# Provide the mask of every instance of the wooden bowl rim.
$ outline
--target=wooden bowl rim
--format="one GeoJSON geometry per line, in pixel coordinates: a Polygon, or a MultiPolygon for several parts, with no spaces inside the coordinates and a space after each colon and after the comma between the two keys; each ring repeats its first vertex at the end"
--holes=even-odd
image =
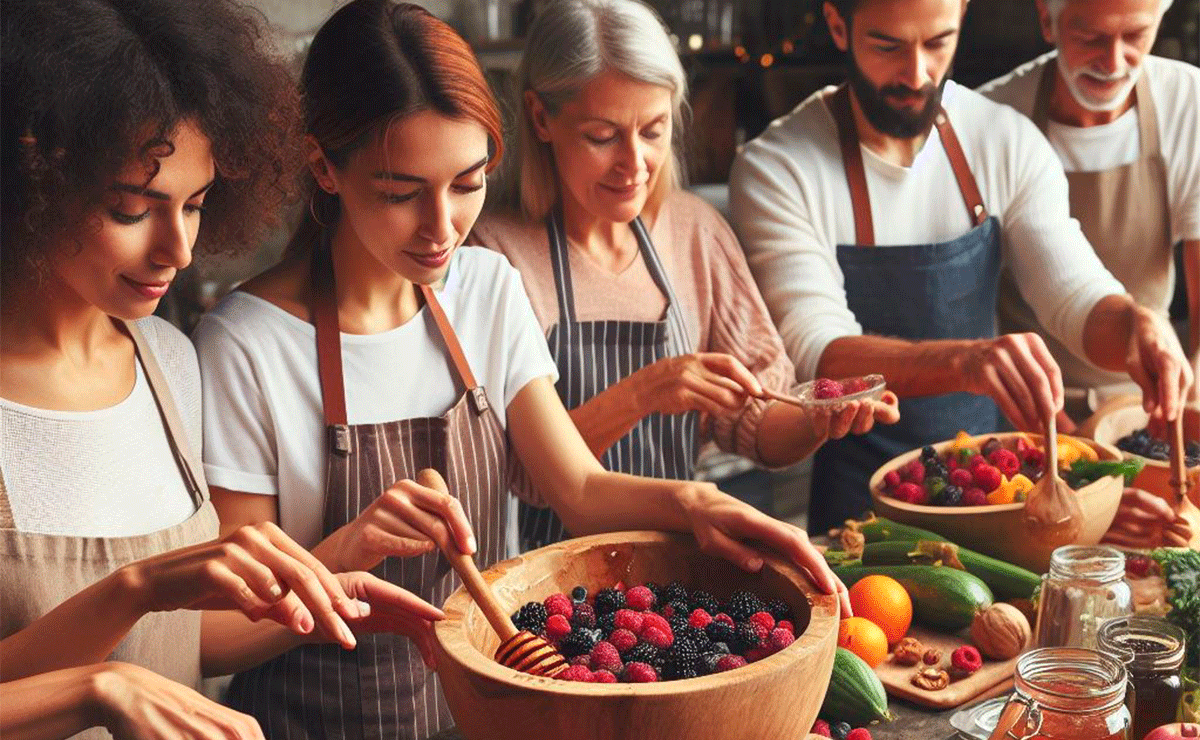
{"type": "MultiPolygon", "coordinates": [[[[1105,420],[1134,412],[1150,417],[1139,404],[1133,403],[1129,405],[1121,406],[1111,410],[1101,416],[1096,423],[1096,427],[1105,420]]],[[[1143,461],[1145,467],[1152,468],[1157,468],[1170,471],[1170,462],[1156,460],[1115,448],[1115,443],[1112,443],[1113,448],[1117,450],[1123,459],[1138,459],[1143,461]]],[[[1200,472],[1200,464],[1186,467],[1187,471],[1200,472]]],[[[1200,411],[1184,408],[1185,413],[1189,411],[1200,415],[1200,411]]],[[[1099,444],[1110,444],[1101,442],[1099,444]]]]}
{"type": "MultiPolygon", "coordinates": [[[[923,504],[912,504],[886,495],[886,505],[902,511],[930,515],[953,516],[999,514],[1022,510],[1025,502],[1015,502],[1010,504],[946,507],[923,504]]],[[[921,447],[897,456],[880,467],[872,476],[869,483],[872,499],[877,501],[885,497],[882,491],[882,480],[886,473],[919,456],[921,447]]],[[[1114,459],[1122,459],[1121,451],[1109,444],[1086,438],[1061,435],[1083,442],[1099,452],[1103,451],[1114,459]]],[[[974,438],[989,438],[1006,439],[1021,437],[1033,440],[1041,440],[1044,435],[1019,432],[1006,432],[991,434],[974,435],[974,438]]],[[[1118,476],[1112,475],[1097,480],[1075,491],[1079,496],[1089,496],[1102,488],[1099,484],[1118,476]]],[[[938,452],[954,443],[953,439],[932,444],[938,452]]]]}
{"type": "MultiPolygon", "coordinates": [[[[763,569],[773,569],[798,587],[807,597],[811,606],[808,626],[792,645],[768,657],[734,670],[695,678],[638,684],[630,683],[596,684],[566,681],[529,675],[504,666],[484,654],[465,638],[464,621],[478,607],[462,586],[451,594],[442,607],[448,618],[434,623],[435,638],[444,654],[467,671],[517,690],[544,690],[559,694],[594,697],[627,696],[659,697],[693,693],[712,688],[725,688],[731,683],[741,683],[772,674],[820,651],[827,640],[836,641],[840,617],[839,596],[820,593],[803,570],[774,554],[765,553],[763,569]]],[[[615,545],[673,543],[699,549],[692,536],[655,531],[639,530],[586,536],[566,541],[586,550],[615,545]]],[[[542,550],[536,550],[494,565],[483,572],[485,580],[492,583],[542,550]]],[[[563,542],[548,547],[562,547],[563,542]]]]}

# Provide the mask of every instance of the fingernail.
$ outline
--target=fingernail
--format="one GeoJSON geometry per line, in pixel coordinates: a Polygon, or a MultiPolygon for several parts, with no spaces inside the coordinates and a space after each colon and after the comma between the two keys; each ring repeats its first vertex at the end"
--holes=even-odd
{"type": "Polygon", "coordinates": [[[310,614],[305,612],[300,615],[299,626],[302,633],[307,634],[313,630],[314,626],[313,620],[310,614]]]}
{"type": "Polygon", "coordinates": [[[476,540],[473,535],[469,535],[467,539],[467,545],[469,549],[469,553],[473,554],[477,548],[476,540]]]}
{"type": "Polygon", "coordinates": [[[338,627],[343,643],[352,648],[356,646],[356,640],[350,629],[340,617],[337,617],[338,627]]]}
{"type": "Polygon", "coordinates": [[[278,599],[283,595],[283,591],[278,583],[272,583],[269,589],[269,592],[273,598],[278,599]]]}
{"type": "Polygon", "coordinates": [[[364,618],[370,615],[371,611],[371,607],[369,603],[361,600],[355,600],[358,610],[358,614],[360,618],[364,618]]]}
{"type": "Polygon", "coordinates": [[[761,558],[754,557],[756,558],[751,558],[746,561],[746,568],[752,571],[757,571],[763,566],[763,562],[761,558]]]}

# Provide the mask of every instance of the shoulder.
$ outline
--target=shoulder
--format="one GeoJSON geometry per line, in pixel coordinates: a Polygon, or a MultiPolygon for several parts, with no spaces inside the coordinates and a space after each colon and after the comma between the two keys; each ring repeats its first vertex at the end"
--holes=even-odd
{"type": "Polygon", "coordinates": [[[457,249],[454,256],[450,273],[447,278],[445,288],[472,300],[485,299],[492,290],[500,288],[513,281],[519,281],[519,275],[506,255],[485,247],[475,246],[464,246],[457,249]]]}
{"type": "Polygon", "coordinates": [[[1143,73],[1147,76],[1160,124],[1189,126],[1194,131],[1200,116],[1200,68],[1181,61],[1157,56],[1146,56],[1143,73]]]}
{"type": "Polygon", "coordinates": [[[978,153],[995,152],[1020,158],[1032,152],[1040,156],[1051,150],[1048,143],[1031,119],[1009,106],[996,102],[976,91],[949,81],[947,85],[943,103],[953,124],[955,132],[966,148],[973,149],[978,153]]]}
{"type": "Polygon", "coordinates": [[[468,240],[471,245],[482,246],[510,256],[528,251],[535,246],[545,247],[546,240],[544,223],[529,221],[520,214],[505,210],[494,210],[482,214],[473,227],[468,240]]]}
{"type": "Polygon", "coordinates": [[[239,288],[227,294],[215,306],[202,316],[191,336],[203,365],[210,363],[231,352],[253,356],[273,344],[278,348],[284,338],[299,334],[307,327],[310,334],[313,330],[306,321],[292,315],[265,299],[239,288]]]}
{"type": "Polygon", "coordinates": [[[1050,51],[1018,67],[1009,73],[985,84],[978,89],[979,93],[998,103],[1010,106],[1027,116],[1031,115],[1037,91],[1043,72],[1047,64],[1054,63],[1058,52],[1050,51]]]}
{"type": "Polygon", "coordinates": [[[176,327],[160,317],[150,316],[134,322],[147,341],[164,372],[170,378],[176,377],[180,373],[191,374],[197,371],[197,354],[192,342],[176,327]]]}

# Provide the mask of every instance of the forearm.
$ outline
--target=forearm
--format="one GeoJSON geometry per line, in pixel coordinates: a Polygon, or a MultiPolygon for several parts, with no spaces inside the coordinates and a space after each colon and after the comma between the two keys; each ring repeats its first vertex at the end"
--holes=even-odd
{"type": "Polygon", "coordinates": [[[1134,312],[1136,305],[1129,295],[1109,295],[1099,301],[1089,313],[1084,327],[1083,346],[1087,359],[1101,368],[1121,372],[1125,371],[1134,325],[1134,312]]]}
{"type": "Polygon", "coordinates": [[[108,668],[106,664],[92,664],[51,671],[0,683],[0,735],[7,740],[54,740],[65,738],[103,723],[95,686],[108,668]]]}
{"type": "Polygon", "coordinates": [[[685,501],[683,495],[686,487],[681,481],[647,478],[600,470],[596,470],[586,475],[578,489],[556,490],[551,503],[569,531],[578,536],[606,532],[630,530],[690,531],[684,508],[685,501]]]}
{"type": "Polygon", "coordinates": [[[79,592],[21,630],[0,641],[0,669],[4,682],[60,669],[97,663],[105,659],[148,609],[143,602],[140,584],[135,583],[130,569],[122,568],[79,592]]]}
{"type": "Polygon", "coordinates": [[[631,430],[647,414],[639,400],[637,388],[637,374],[634,373],[600,392],[584,403],[568,412],[577,429],[590,450],[598,458],[631,430]]]}
{"type": "Polygon", "coordinates": [[[836,378],[854,377],[872,373],[883,374],[889,388],[899,397],[929,396],[968,390],[970,380],[964,372],[967,358],[989,340],[936,340],[914,341],[870,335],[841,337],[829,343],[822,354],[818,367],[818,376],[836,378]]]}
{"type": "Polygon", "coordinates": [[[776,402],[768,405],[759,422],[757,438],[758,458],[764,465],[774,468],[788,466],[814,453],[826,439],[828,434],[818,434],[814,429],[811,418],[804,410],[789,404],[776,402]]]}
{"type": "Polygon", "coordinates": [[[205,677],[221,676],[240,672],[261,664],[297,646],[317,641],[316,631],[307,635],[298,635],[276,622],[265,619],[256,623],[249,620],[243,613],[236,611],[205,611],[202,618],[201,645],[201,669],[205,677]]]}

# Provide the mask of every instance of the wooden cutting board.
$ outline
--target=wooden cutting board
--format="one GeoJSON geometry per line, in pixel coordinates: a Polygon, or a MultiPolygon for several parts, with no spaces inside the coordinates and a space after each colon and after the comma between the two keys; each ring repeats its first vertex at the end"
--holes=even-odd
{"type": "MultiPolygon", "coordinates": [[[[963,679],[954,680],[945,688],[938,691],[928,691],[911,684],[911,678],[923,665],[905,666],[894,663],[890,656],[874,670],[890,695],[924,706],[937,709],[950,709],[974,700],[999,695],[1011,687],[1017,659],[1001,662],[984,659],[983,665],[975,674],[963,679]]],[[[950,656],[956,648],[972,643],[963,636],[940,633],[915,625],[910,628],[907,636],[916,638],[927,648],[933,647],[942,651],[942,662],[938,667],[949,672],[950,656]]]]}

